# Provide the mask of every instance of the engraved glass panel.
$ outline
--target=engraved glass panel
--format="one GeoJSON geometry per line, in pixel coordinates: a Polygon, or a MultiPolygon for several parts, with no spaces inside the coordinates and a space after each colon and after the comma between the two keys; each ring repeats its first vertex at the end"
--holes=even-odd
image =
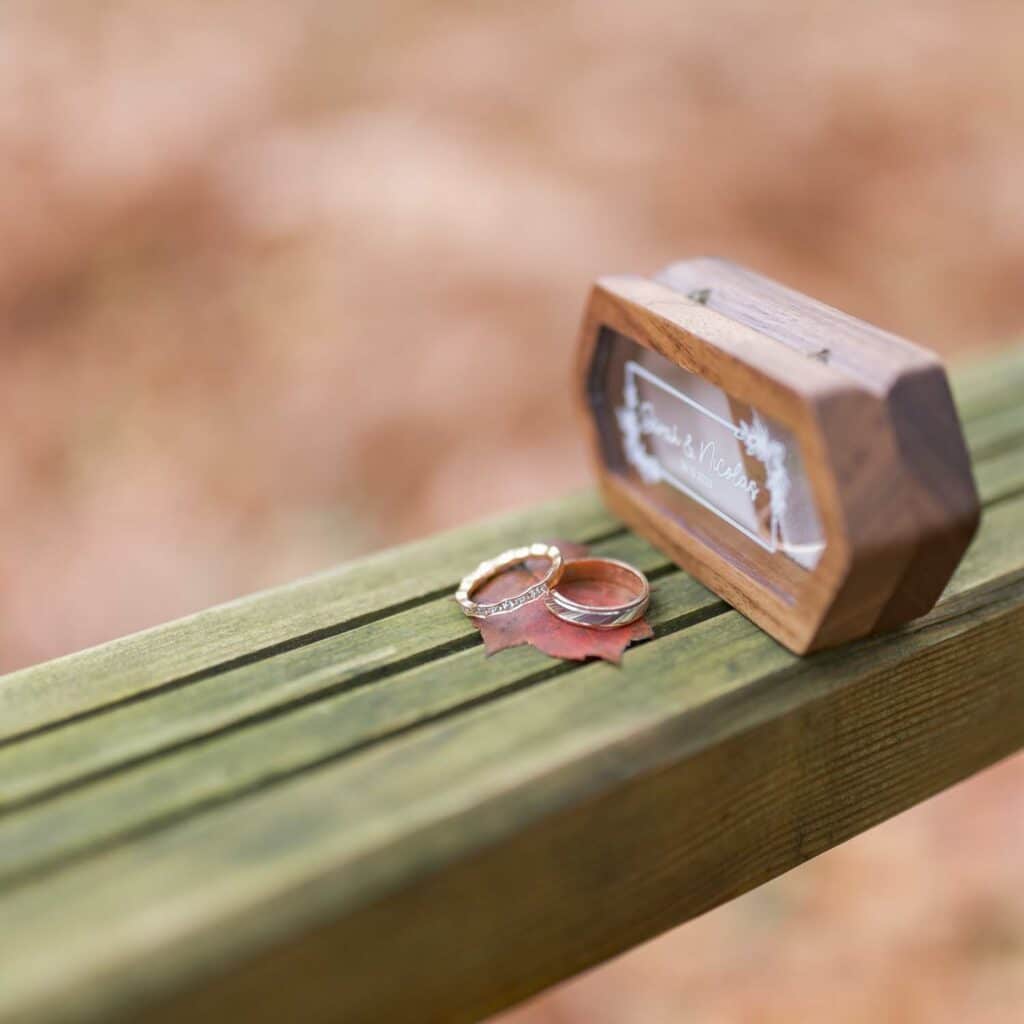
{"type": "Polygon", "coordinates": [[[604,456],[610,468],[628,475],[658,507],[685,524],[694,517],[692,501],[771,554],[779,555],[810,571],[818,564],[826,544],[796,439],[787,429],[752,406],[736,400],[716,386],[625,337],[606,329],[601,335],[589,378],[589,396],[597,418],[604,456]]]}

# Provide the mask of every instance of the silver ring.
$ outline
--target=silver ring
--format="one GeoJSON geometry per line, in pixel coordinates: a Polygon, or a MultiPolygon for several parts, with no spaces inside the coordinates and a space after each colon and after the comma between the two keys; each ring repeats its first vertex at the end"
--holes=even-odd
{"type": "Polygon", "coordinates": [[[580,558],[566,562],[560,578],[550,589],[544,603],[550,612],[564,621],[595,629],[612,629],[634,622],[642,616],[649,606],[650,588],[646,575],[624,562],[606,558],[580,558]],[[573,580],[587,580],[613,583],[633,592],[634,596],[626,602],[615,605],[588,605],[569,598],[558,588],[573,580]]]}
{"type": "Polygon", "coordinates": [[[488,561],[481,563],[474,572],[463,578],[455,596],[464,613],[469,617],[480,618],[509,613],[528,603],[548,594],[549,588],[557,583],[563,571],[563,557],[557,546],[540,543],[536,543],[529,546],[509,550],[488,561]],[[472,594],[486,582],[508,569],[531,558],[547,558],[551,563],[547,573],[540,581],[518,594],[498,602],[484,603],[472,601],[472,594]]]}

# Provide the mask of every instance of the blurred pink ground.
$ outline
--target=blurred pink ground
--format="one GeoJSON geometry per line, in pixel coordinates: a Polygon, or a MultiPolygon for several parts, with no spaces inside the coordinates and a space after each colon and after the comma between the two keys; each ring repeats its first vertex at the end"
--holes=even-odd
{"type": "MultiPolygon", "coordinates": [[[[1024,327],[1024,7],[1016,2],[696,2],[340,5],[318,0],[56,2],[12,0],[0,7],[0,519],[0,670],[51,657],[389,544],[583,485],[589,476],[567,388],[576,325],[589,281],[603,271],[647,271],[687,254],[722,253],[955,357],[1011,340],[1024,327]]],[[[1019,1021],[1024,1011],[1024,763],[1018,758],[749,896],[514,1014],[515,1021],[1019,1021]]]]}

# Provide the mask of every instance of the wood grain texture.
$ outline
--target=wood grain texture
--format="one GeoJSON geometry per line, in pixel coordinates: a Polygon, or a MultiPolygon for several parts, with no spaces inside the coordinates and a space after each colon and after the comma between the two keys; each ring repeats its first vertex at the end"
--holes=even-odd
{"type": "Polygon", "coordinates": [[[203,650],[202,616],[1,680],[19,722],[0,751],[0,1022],[138,1019],[472,1020],[634,944],[765,880],[1024,744],[1020,651],[1024,635],[1024,409],[1008,379],[1024,385],[1024,349],[1000,358],[998,374],[970,371],[954,382],[987,511],[982,530],[937,609],[896,633],[799,660],[632,534],[622,531],[589,495],[406,549],[400,556],[424,572],[424,582],[402,578],[396,553],[209,613],[212,651],[203,650]],[[623,669],[556,662],[525,648],[488,660],[446,592],[467,567],[527,532],[594,540],[597,550],[635,562],[652,575],[655,640],[626,653],[623,669]],[[110,671],[117,693],[105,701],[103,673],[110,671]],[[152,639],[152,675],[144,663],[152,639]]]}
{"type": "Polygon", "coordinates": [[[450,592],[455,567],[471,566],[495,553],[510,534],[563,536],[570,534],[585,542],[621,528],[593,494],[587,493],[385,551],[289,586],[257,594],[73,655],[6,675],[0,688],[0,743],[141,696],[166,686],[186,684],[230,667],[244,665],[406,608],[412,608],[450,592]]]}
{"type": "Polygon", "coordinates": [[[978,526],[979,504],[969,459],[943,367],[931,352],[723,260],[698,259],[670,266],[654,278],[617,277],[598,280],[588,302],[581,334],[578,374],[602,492],[614,512],[792,650],[804,653],[898,626],[933,607],[978,526]],[[627,462],[603,419],[613,421],[607,353],[625,339],[718,387],[732,402],[750,406],[791,433],[799,449],[826,543],[820,562],[809,571],[735,528],[709,507],[670,491],[683,509],[669,509],[665,483],[649,483],[627,462]]]}

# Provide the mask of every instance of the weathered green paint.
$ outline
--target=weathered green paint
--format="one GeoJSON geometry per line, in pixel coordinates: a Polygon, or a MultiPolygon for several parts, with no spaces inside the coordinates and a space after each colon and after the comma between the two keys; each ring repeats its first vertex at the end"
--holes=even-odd
{"type": "Polygon", "coordinates": [[[210,1020],[241,1011],[251,1020],[473,1019],[731,897],[980,768],[1024,743],[1020,650],[1024,636],[1024,349],[1000,358],[998,374],[970,370],[956,385],[987,512],[979,536],[936,611],[898,633],[799,660],[607,517],[591,494],[462,531],[0,680],[0,911],[0,1021],[131,1018],[140,1012],[210,1020]],[[628,651],[623,668],[555,662],[528,648],[485,659],[474,631],[447,597],[447,588],[473,561],[523,536],[597,538],[596,549],[637,562],[654,575],[655,640],[628,651]]]}
{"type": "MultiPolygon", "coordinates": [[[[479,633],[446,595],[442,598],[281,654],[160,692],[147,700],[123,703],[104,712],[0,748],[0,813],[38,794],[98,775],[120,765],[198,740],[311,700],[370,686],[375,680],[479,644],[479,633]]],[[[666,557],[635,535],[624,533],[594,545],[594,551],[628,559],[649,573],[666,569],[666,557]]],[[[714,599],[696,582],[680,576],[672,614],[678,616],[698,611],[714,599]]]]}
{"type": "Polygon", "coordinates": [[[259,594],[42,665],[9,674],[0,681],[0,742],[233,663],[315,639],[322,633],[339,633],[362,621],[382,617],[392,610],[428,601],[450,590],[459,572],[494,553],[512,535],[574,537],[586,542],[622,528],[603,508],[595,494],[588,492],[384,552],[295,584],[259,594]]]}

